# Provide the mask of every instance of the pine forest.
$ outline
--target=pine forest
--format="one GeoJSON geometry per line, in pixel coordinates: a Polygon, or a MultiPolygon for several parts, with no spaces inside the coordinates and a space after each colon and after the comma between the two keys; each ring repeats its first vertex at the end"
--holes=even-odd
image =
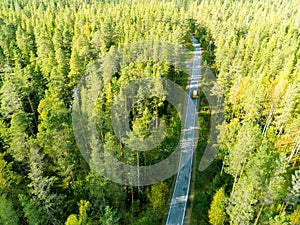
{"type": "MultiPolygon", "coordinates": [[[[158,182],[145,185],[134,185],[118,183],[96,170],[102,162],[98,156],[97,143],[102,142],[105,154],[110,154],[122,163],[142,168],[157,164],[170,156],[181,140],[183,118],[178,113],[176,107],[168,101],[162,79],[174,81],[181,89],[188,91],[189,70],[184,68],[193,57],[194,46],[191,40],[195,37],[201,48],[201,66],[209,69],[214,75],[224,102],[224,121],[216,127],[218,133],[215,144],[220,150],[206,170],[199,171],[198,166],[210,139],[212,109],[203,90],[199,86],[199,96],[197,100],[198,140],[193,157],[193,165],[184,223],[194,225],[260,225],[300,225],[300,4],[297,0],[70,0],[1,0],[0,5],[0,225],[149,225],[172,224],[166,222],[176,179],[176,174],[158,182]],[[132,102],[127,126],[136,138],[120,139],[114,128],[112,116],[116,100],[126,106],[129,100],[121,97],[130,82],[150,76],[151,81],[145,82],[144,87],[134,91],[134,95],[144,100],[132,102]],[[78,94],[82,96],[79,103],[88,105],[97,92],[94,109],[82,108],[86,115],[92,115],[98,139],[93,136],[89,140],[89,160],[82,154],[78,141],[82,136],[89,135],[88,131],[76,136],[73,125],[76,121],[73,112],[78,94]],[[139,140],[146,140],[152,133],[151,127],[166,127],[156,138],[160,142],[150,151],[136,149],[145,147],[139,144],[139,140]],[[79,93],[75,91],[86,73],[93,74],[98,67],[103,71],[100,76],[90,76],[79,93]],[[87,94],[95,83],[101,83],[102,88],[91,95],[87,94]],[[157,55],[146,60],[138,60],[142,56],[147,58],[149,53],[157,55]],[[185,49],[186,55],[179,55],[180,49],[185,49]],[[156,94],[144,97],[150,92],[156,94]]],[[[117,174],[119,168],[111,168],[111,175],[117,174]]],[[[164,168],[160,174],[167,173],[169,168],[164,168]]],[[[84,123],[92,122],[87,118],[84,123]]]]}

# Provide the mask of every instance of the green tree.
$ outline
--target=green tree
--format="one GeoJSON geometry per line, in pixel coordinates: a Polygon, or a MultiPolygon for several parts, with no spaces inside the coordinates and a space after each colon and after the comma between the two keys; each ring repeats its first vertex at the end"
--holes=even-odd
{"type": "Polygon", "coordinates": [[[40,149],[35,141],[30,141],[30,152],[29,156],[30,172],[27,176],[31,179],[31,183],[28,186],[30,189],[29,197],[23,194],[19,196],[19,200],[20,200],[23,207],[23,210],[29,224],[48,224],[46,223],[58,224],[60,223],[57,217],[58,213],[61,213],[60,209],[62,201],[62,196],[52,192],[51,188],[57,179],[54,177],[48,177],[44,176],[44,164],[42,160],[44,156],[40,153],[40,149]]]}
{"type": "Polygon", "coordinates": [[[148,198],[151,205],[156,215],[159,217],[163,216],[166,209],[167,203],[167,198],[168,188],[166,184],[167,183],[161,182],[157,184],[156,184],[151,187],[151,191],[148,195],[148,198]]]}
{"type": "Polygon", "coordinates": [[[88,216],[88,214],[87,214],[90,208],[90,203],[88,201],[82,200],[81,200],[79,204],[79,215],[75,215],[73,214],[69,216],[65,224],[66,225],[86,225],[90,224],[88,216]]]}
{"type": "Polygon", "coordinates": [[[300,223],[300,204],[296,209],[290,216],[290,220],[292,225],[296,225],[300,223]]]}
{"type": "Polygon", "coordinates": [[[102,216],[100,220],[100,224],[105,225],[115,225],[119,224],[119,218],[116,210],[113,210],[111,207],[107,206],[106,206],[104,211],[104,215],[102,216]]]}
{"type": "Polygon", "coordinates": [[[9,153],[11,153],[14,158],[18,161],[23,161],[24,159],[28,159],[29,151],[28,143],[27,142],[29,137],[28,133],[30,133],[31,127],[31,119],[28,115],[27,113],[21,112],[17,112],[19,113],[14,113],[12,116],[10,130],[11,136],[11,140],[9,153]]]}
{"type": "Polygon", "coordinates": [[[222,225],[225,223],[226,219],[226,197],[224,188],[223,187],[219,189],[215,194],[212,201],[209,212],[209,220],[210,224],[215,225],[222,225]]]}
{"type": "Polygon", "coordinates": [[[15,210],[13,204],[11,200],[7,198],[7,196],[3,194],[3,195],[0,196],[0,220],[1,224],[6,225],[18,225],[19,223],[19,214],[17,210],[15,210]]]}

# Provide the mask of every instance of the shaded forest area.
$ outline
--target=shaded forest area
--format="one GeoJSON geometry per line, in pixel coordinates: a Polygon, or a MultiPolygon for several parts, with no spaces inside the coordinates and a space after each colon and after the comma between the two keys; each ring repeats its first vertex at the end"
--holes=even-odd
{"type": "MultiPolygon", "coordinates": [[[[73,91],[88,67],[97,59],[102,57],[110,50],[132,42],[148,40],[164,41],[191,48],[190,35],[194,34],[201,44],[204,64],[216,72],[217,79],[225,97],[226,109],[226,121],[220,128],[219,142],[221,150],[215,162],[206,171],[196,174],[194,201],[192,205],[192,224],[300,224],[300,174],[299,170],[300,126],[300,49],[300,13],[298,0],[234,1],[229,0],[219,1],[132,1],[42,0],[2,0],[0,6],[0,224],[69,224],[161,224],[165,216],[172,186],[172,178],[157,184],[140,188],[116,184],[101,176],[91,169],[83,158],[76,144],[72,128],[71,107],[73,91]]],[[[153,152],[136,154],[121,145],[115,136],[111,124],[110,110],[115,97],[128,82],[143,76],[166,77],[185,87],[187,80],[187,74],[175,67],[163,62],[131,63],[122,69],[105,83],[105,91],[100,93],[96,108],[99,136],[116,157],[129,164],[151,165],[166,157],[172,152],[180,137],[180,120],[174,108],[161,99],[148,99],[136,105],[132,113],[131,127],[135,135],[143,139],[149,135],[148,129],[151,118],[162,116],[168,128],[165,140],[153,152]]],[[[206,125],[202,128],[198,152],[201,153],[208,139],[208,115],[200,115],[200,124],[206,125]]]]}

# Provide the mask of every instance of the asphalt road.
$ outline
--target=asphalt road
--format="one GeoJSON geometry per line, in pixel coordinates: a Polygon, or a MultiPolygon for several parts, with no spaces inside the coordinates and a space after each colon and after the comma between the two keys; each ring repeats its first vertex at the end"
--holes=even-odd
{"type": "Polygon", "coordinates": [[[194,48],[194,55],[192,63],[192,68],[190,76],[189,87],[189,97],[187,101],[186,111],[185,118],[184,127],[182,135],[181,146],[181,152],[180,159],[176,181],[170,205],[167,219],[166,224],[169,225],[182,225],[184,222],[186,208],[188,200],[190,184],[192,169],[193,157],[193,152],[196,147],[196,138],[195,133],[197,118],[197,98],[195,99],[192,98],[192,94],[193,90],[197,89],[198,91],[201,75],[200,77],[201,61],[201,50],[200,45],[197,41],[193,36],[192,40],[194,48]]]}

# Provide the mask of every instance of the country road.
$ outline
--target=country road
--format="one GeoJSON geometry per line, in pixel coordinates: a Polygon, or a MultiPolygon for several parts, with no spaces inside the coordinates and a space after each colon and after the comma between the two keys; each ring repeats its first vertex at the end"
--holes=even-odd
{"type": "Polygon", "coordinates": [[[180,159],[176,181],[170,205],[166,223],[168,225],[182,225],[184,221],[186,209],[189,193],[193,159],[193,152],[196,147],[196,143],[195,139],[197,139],[196,134],[195,136],[196,130],[195,132],[197,121],[197,98],[195,99],[191,98],[193,90],[197,89],[198,91],[201,75],[200,77],[201,61],[201,50],[200,45],[193,36],[192,40],[194,48],[194,54],[192,64],[192,68],[190,76],[189,87],[189,97],[187,100],[186,111],[181,143],[181,152],[180,159]],[[182,162],[186,162],[185,166],[182,162]]]}

